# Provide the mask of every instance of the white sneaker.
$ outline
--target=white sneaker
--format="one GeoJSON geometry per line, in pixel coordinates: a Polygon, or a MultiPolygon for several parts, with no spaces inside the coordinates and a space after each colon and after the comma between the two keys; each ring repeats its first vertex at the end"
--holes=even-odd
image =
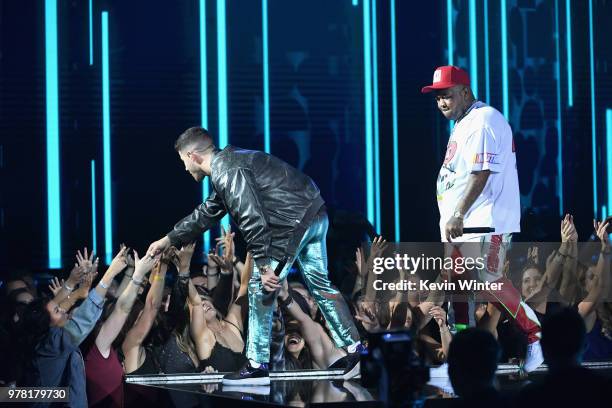
{"type": "Polygon", "coordinates": [[[544,359],[542,349],[539,340],[528,345],[527,350],[525,361],[523,366],[523,370],[528,373],[533,371],[537,368],[543,363],[544,359]]]}

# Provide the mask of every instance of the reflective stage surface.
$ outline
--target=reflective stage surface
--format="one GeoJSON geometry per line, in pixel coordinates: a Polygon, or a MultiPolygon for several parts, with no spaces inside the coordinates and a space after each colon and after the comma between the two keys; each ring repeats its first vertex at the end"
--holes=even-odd
{"type": "MultiPolygon", "coordinates": [[[[223,386],[221,382],[223,374],[187,374],[140,376],[128,376],[126,381],[130,386],[155,392],[154,401],[139,400],[140,404],[146,402],[148,406],[213,407],[219,406],[225,408],[249,406],[293,406],[374,407],[385,406],[380,400],[378,390],[361,387],[359,378],[349,381],[342,380],[342,370],[306,370],[302,371],[272,372],[270,386],[223,386]]],[[[446,405],[444,399],[454,398],[452,387],[448,378],[445,366],[430,369],[430,380],[423,390],[420,397],[425,407],[431,406],[442,407],[446,405]]],[[[501,364],[497,372],[499,389],[512,393],[518,390],[529,381],[536,379],[547,371],[545,365],[529,375],[529,379],[518,374],[518,365],[501,364]]],[[[604,375],[612,377],[612,362],[592,362],[582,364],[604,375]]]]}

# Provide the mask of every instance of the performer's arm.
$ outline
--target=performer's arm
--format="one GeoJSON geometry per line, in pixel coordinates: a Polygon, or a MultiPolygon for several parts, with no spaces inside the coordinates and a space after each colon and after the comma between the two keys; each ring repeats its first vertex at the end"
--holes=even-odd
{"type": "Polygon", "coordinates": [[[140,285],[159,258],[146,257],[139,259],[135,251],[135,270],[131,282],[120,295],[111,314],[102,325],[100,330],[95,340],[95,344],[102,355],[106,358],[109,354],[113,343],[121,331],[130,313],[137,296],[140,285]]]}
{"type": "Polygon", "coordinates": [[[468,211],[483,191],[491,172],[490,170],[482,170],[480,171],[473,171],[468,178],[468,183],[466,189],[455,210],[455,213],[460,213],[461,217],[451,217],[447,222],[445,232],[447,241],[451,242],[451,239],[463,235],[463,217],[468,211]]]}
{"type": "Polygon", "coordinates": [[[122,344],[122,348],[123,352],[126,357],[125,366],[125,371],[130,372],[134,371],[139,367],[128,367],[127,357],[129,353],[138,351],[150,331],[152,327],[162,302],[163,291],[165,282],[165,277],[168,265],[163,260],[155,266],[152,272],[153,282],[147,295],[144,308],[141,316],[128,332],[122,344]]]}
{"type": "Polygon", "coordinates": [[[226,210],[221,199],[214,189],[209,197],[190,214],[177,223],[172,230],[167,235],[171,245],[179,248],[183,245],[194,241],[198,236],[212,227],[226,214],[226,210]]]}
{"type": "MultiPolygon", "coordinates": [[[[601,251],[595,270],[595,274],[593,287],[587,295],[585,299],[578,304],[578,312],[585,320],[590,313],[594,312],[599,304],[605,297],[608,294],[610,282],[610,259],[612,251],[607,231],[608,223],[604,221],[600,223],[594,221],[594,225],[602,244],[601,251]]],[[[586,330],[591,330],[588,326],[586,330]]]]}
{"type": "Polygon", "coordinates": [[[490,170],[483,170],[481,171],[475,171],[470,174],[467,186],[462,198],[455,209],[462,214],[465,215],[483,191],[491,172],[490,170]]]}
{"type": "Polygon", "coordinates": [[[247,244],[247,250],[252,253],[255,262],[260,270],[270,265],[270,259],[268,254],[271,238],[271,234],[265,209],[257,188],[255,178],[251,170],[243,168],[236,168],[228,171],[220,176],[220,182],[226,185],[225,191],[229,192],[224,199],[228,209],[231,209],[234,221],[238,226],[247,244]]]}

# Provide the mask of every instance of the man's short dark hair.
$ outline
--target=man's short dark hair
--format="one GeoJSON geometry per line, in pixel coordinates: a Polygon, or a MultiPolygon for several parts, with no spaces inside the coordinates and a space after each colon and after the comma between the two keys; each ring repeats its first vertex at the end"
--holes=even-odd
{"type": "Polygon", "coordinates": [[[545,359],[548,364],[559,362],[563,363],[570,362],[580,357],[584,350],[584,345],[586,337],[586,330],[584,321],[577,311],[569,307],[565,307],[547,316],[542,323],[542,337],[541,342],[545,359]]]}
{"type": "Polygon", "coordinates": [[[449,375],[452,383],[459,395],[465,389],[472,389],[488,385],[492,383],[501,353],[498,343],[491,333],[475,328],[469,328],[460,332],[455,336],[450,344],[448,358],[449,375]]]}
{"type": "Polygon", "coordinates": [[[202,151],[206,150],[212,146],[214,148],[214,143],[207,130],[201,127],[190,127],[180,135],[175,142],[174,149],[179,152],[187,148],[196,147],[198,151],[202,151]]]}

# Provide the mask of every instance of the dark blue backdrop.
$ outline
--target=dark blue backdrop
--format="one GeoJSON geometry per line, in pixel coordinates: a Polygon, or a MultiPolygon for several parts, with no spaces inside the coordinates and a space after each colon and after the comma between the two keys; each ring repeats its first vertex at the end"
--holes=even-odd
{"type": "MultiPolygon", "coordinates": [[[[142,250],[201,201],[201,189],[185,172],[172,148],[173,141],[182,130],[201,122],[199,14],[198,0],[164,1],[92,1],[93,65],[89,60],[89,4],[85,1],[57,0],[58,38],[62,253],[66,264],[78,246],[92,242],[90,160],[96,160],[98,252],[104,251],[104,229],[102,164],[101,11],[109,12],[110,99],[112,147],[113,239],[115,246],[124,241],[142,250]]],[[[594,99],[591,90],[589,1],[570,1],[571,20],[567,20],[566,0],[506,0],[509,114],[517,146],[523,207],[549,222],[556,234],[559,211],[572,211],[585,226],[593,215],[593,194],[596,190],[598,217],[608,210],[607,150],[611,129],[606,125],[606,111],[612,108],[609,65],[612,54],[609,38],[612,4],[603,0],[592,0],[594,99]],[[595,152],[598,181],[594,186],[592,174],[592,101],[595,105],[595,152]],[[567,60],[567,21],[571,24],[572,60],[567,60]],[[568,103],[568,65],[571,61],[573,104],[568,103]],[[558,147],[564,176],[559,179],[558,147]]],[[[331,209],[366,214],[363,0],[304,0],[296,1],[268,0],[271,151],[314,177],[331,209]]],[[[418,90],[431,80],[434,67],[448,63],[449,36],[453,43],[453,63],[471,69],[471,46],[477,47],[478,97],[503,110],[501,3],[497,1],[442,0],[417,2],[396,0],[398,113],[401,238],[404,242],[438,240],[434,183],[448,135],[448,125],[436,111],[433,101],[418,90]],[[470,31],[470,7],[476,6],[475,23],[470,31]]],[[[0,266],[44,268],[48,265],[46,156],[45,1],[5,1],[0,1],[0,266]]],[[[257,0],[227,0],[228,134],[231,145],[264,150],[262,36],[262,5],[257,0]]],[[[376,3],[381,224],[378,232],[394,239],[394,215],[390,0],[380,0],[376,3]]],[[[209,131],[218,135],[217,50],[217,1],[206,1],[209,131]]]]}

